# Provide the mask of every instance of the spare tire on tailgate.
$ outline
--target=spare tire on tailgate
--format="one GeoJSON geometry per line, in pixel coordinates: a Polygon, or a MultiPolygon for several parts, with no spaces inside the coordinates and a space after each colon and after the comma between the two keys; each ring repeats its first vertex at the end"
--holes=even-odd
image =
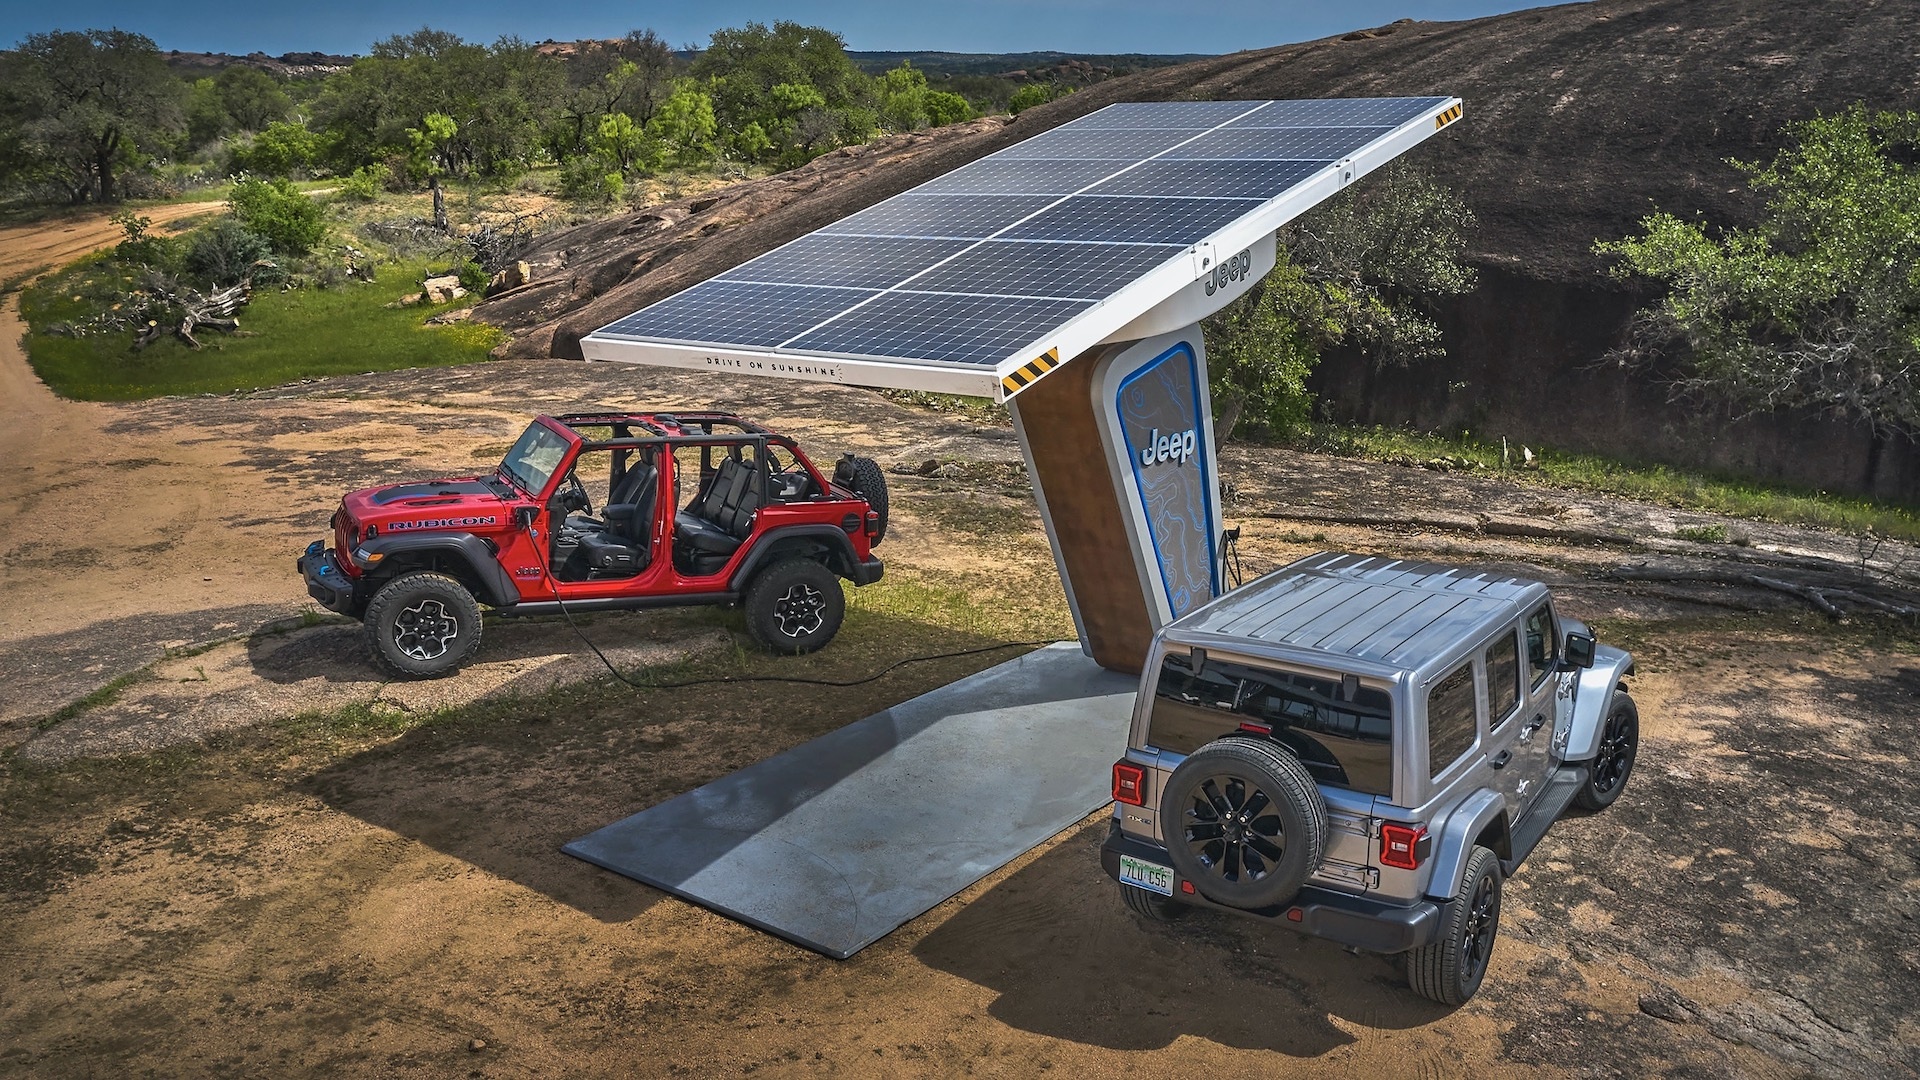
{"type": "Polygon", "coordinates": [[[832,482],[853,491],[864,499],[877,516],[877,529],[872,541],[875,545],[883,540],[887,532],[889,493],[884,473],[874,460],[847,453],[837,461],[832,482]]]}
{"type": "Polygon", "coordinates": [[[1254,738],[1231,736],[1213,741],[1186,758],[1169,777],[1161,803],[1161,820],[1172,867],[1211,901],[1239,908],[1259,908],[1287,902],[1295,895],[1325,858],[1329,825],[1327,806],[1314,781],[1297,757],[1273,743],[1254,738]]]}

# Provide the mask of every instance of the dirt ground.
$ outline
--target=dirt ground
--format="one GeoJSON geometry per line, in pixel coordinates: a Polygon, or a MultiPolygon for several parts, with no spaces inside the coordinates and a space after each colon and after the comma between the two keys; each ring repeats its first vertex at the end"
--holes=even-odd
{"type": "MultiPolygon", "coordinates": [[[[869,392],[535,360],[344,378],[255,393],[109,406],[58,402],[25,371],[11,306],[0,330],[0,447],[15,483],[0,498],[0,684],[0,1075],[713,1076],[1351,1075],[1913,1076],[1919,1071],[1920,841],[1920,654],[1909,626],[1865,620],[1836,628],[1783,595],[1616,581],[1602,572],[1627,561],[1853,560],[1852,539],[1753,524],[1748,548],[1686,543],[1675,534],[1704,516],[1481,478],[1232,446],[1223,456],[1250,573],[1321,547],[1433,556],[1520,569],[1553,582],[1569,609],[1639,655],[1643,752],[1628,794],[1606,814],[1566,819],[1511,883],[1489,983],[1470,1005],[1450,1011],[1411,997],[1393,963],[1219,915],[1145,927],[1127,913],[1097,865],[1097,814],[844,963],[828,960],[558,853],[573,837],[1003,657],[926,664],[844,694],[629,692],[590,682],[554,623],[489,624],[482,682],[428,701],[372,677],[349,626],[287,624],[306,605],[291,562],[347,487],[474,467],[497,455],[532,411],[640,403],[734,407],[792,431],[820,456],[858,449],[904,469],[930,459],[952,466],[929,476],[892,472],[898,516],[887,546],[890,588],[961,589],[981,607],[1021,603],[1057,625],[1063,605],[1009,429],[994,416],[915,410],[869,392]],[[61,709],[127,673],[142,673],[111,700],[61,709]]],[[[590,633],[636,663],[726,652],[737,628],[720,618],[600,619],[590,633]]],[[[867,612],[869,637],[915,641],[924,619],[908,604],[867,612]]],[[[1892,574],[1915,554],[1895,544],[1872,554],[1892,574]]]]}

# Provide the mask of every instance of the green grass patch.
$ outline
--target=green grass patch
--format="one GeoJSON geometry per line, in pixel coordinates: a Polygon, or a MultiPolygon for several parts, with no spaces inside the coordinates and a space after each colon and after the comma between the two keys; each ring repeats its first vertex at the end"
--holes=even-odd
{"type": "Polygon", "coordinates": [[[21,309],[30,329],[27,346],[30,362],[44,383],[63,396],[84,400],[125,401],[177,394],[218,393],[277,385],[303,378],[483,361],[504,335],[494,327],[462,322],[440,328],[422,325],[438,309],[384,307],[414,290],[427,264],[422,260],[383,264],[376,283],[290,289],[261,288],[238,316],[242,331],[234,335],[202,332],[203,349],[196,351],[169,337],[140,352],[133,349],[131,331],[72,337],[45,332],[55,323],[84,321],[133,284],[133,274],[104,255],[91,257],[39,282],[22,294],[21,309]]]}
{"type": "MultiPolygon", "coordinates": [[[[1752,519],[1812,526],[1855,534],[1871,531],[1882,537],[1920,541],[1920,510],[1895,503],[1812,491],[1655,464],[1649,465],[1535,447],[1534,468],[1521,468],[1519,445],[1509,444],[1509,456],[1503,461],[1501,444],[1466,437],[1450,438],[1382,428],[1343,428],[1317,425],[1300,445],[1301,449],[1407,464],[1443,457],[1467,459],[1507,478],[1752,519]]],[[[1704,542],[1726,542],[1724,527],[1716,538],[1686,537],[1704,542]]]]}

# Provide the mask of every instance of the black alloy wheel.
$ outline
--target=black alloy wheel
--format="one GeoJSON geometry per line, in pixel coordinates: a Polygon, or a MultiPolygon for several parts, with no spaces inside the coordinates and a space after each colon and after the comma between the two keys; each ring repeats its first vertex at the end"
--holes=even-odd
{"type": "Polygon", "coordinates": [[[1576,794],[1576,803],[1586,810],[1603,810],[1616,800],[1625,786],[1637,757],[1638,737],[1638,717],[1636,704],[1624,690],[1615,690],[1602,731],[1598,751],[1590,763],[1588,780],[1576,794]]]}
{"type": "Polygon", "coordinates": [[[792,558],[778,563],[757,575],[746,591],[742,601],[748,632],[763,647],[777,653],[794,654],[813,652],[833,640],[845,616],[845,595],[838,577],[823,564],[811,558],[792,558]]]}

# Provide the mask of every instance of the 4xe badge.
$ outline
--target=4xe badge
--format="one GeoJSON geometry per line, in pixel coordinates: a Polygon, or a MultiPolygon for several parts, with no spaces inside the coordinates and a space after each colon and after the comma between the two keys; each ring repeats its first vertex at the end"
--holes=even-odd
{"type": "Polygon", "coordinates": [[[1183,464],[1196,453],[1197,441],[1196,430],[1190,428],[1183,432],[1161,435],[1159,429],[1155,428],[1150,431],[1145,447],[1138,454],[1142,467],[1169,461],[1183,464]]]}

